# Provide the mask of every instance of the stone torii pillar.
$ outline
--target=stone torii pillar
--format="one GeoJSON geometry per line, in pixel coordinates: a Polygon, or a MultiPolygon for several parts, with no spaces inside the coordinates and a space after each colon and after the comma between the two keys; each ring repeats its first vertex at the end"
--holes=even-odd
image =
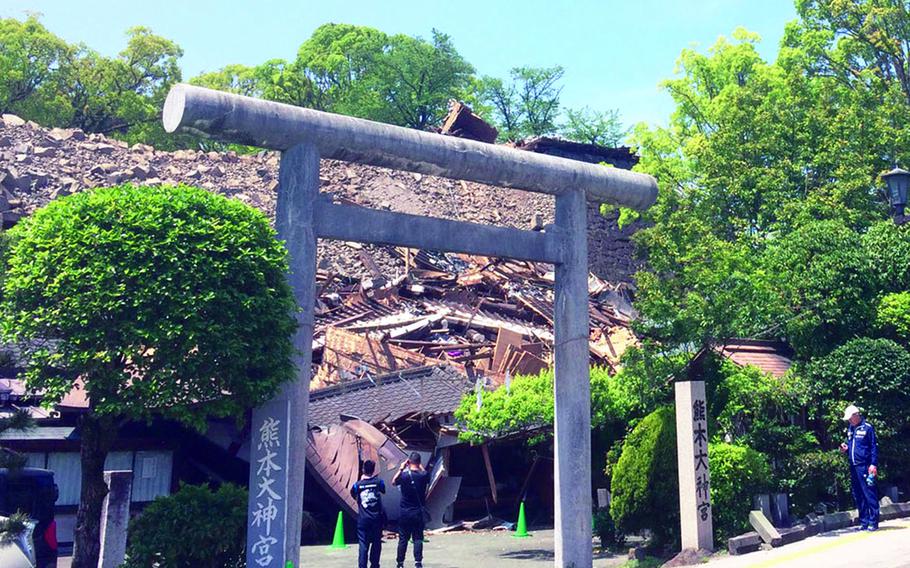
{"type": "Polygon", "coordinates": [[[251,567],[285,568],[298,567],[315,291],[316,238],[324,238],[545,262],[555,264],[555,507],[556,513],[555,566],[581,568],[592,566],[591,484],[586,201],[603,202],[643,210],[656,200],[657,184],[651,176],[463,139],[450,137],[180,84],[171,89],[162,115],[166,132],[181,130],[230,142],[281,151],[276,227],[289,252],[289,279],[300,307],[298,331],[295,336],[297,379],[273,399],[254,411],[251,444],[247,564],[251,567]],[[318,192],[320,158],[341,160],[555,195],[557,221],[543,233],[384,211],[333,203],[330,196],[318,192]]]}

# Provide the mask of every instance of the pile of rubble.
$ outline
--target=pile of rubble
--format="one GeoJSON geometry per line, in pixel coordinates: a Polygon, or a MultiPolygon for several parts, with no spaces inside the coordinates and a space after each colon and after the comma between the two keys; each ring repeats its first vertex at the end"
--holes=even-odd
{"type": "MultiPolygon", "coordinates": [[[[119,140],[74,129],[47,129],[12,115],[3,115],[0,121],[0,214],[6,227],[55,198],[94,187],[128,182],[143,185],[187,183],[245,202],[274,218],[279,156],[273,152],[246,154],[184,150],[167,153],[142,144],[130,146],[119,140]]],[[[321,191],[333,193],[336,199],[375,208],[468,221],[538,229],[553,221],[553,197],[474,183],[327,160],[321,166],[321,191]]],[[[590,216],[590,267],[595,274],[610,281],[629,282],[637,267],[628,238],[636,227],[619,230],[613,217],[605,218],[592,206],[590,216]]],[[[389,248],[321,241],[319,247],[321,268],[353,279],[370,278],[377,268],[387,278],[404,275],[403,259],[389,248]],[[364,265],[359,250],[368,250],[376,266],[364,265]]],[[[600,155],[591,157],[589,148],[583,158],[612,161],[619,167],[630,167],[635,157],[626,149],[601,149],[600,155]]],[[[536,142],[527,146],[533,151],[564,153],[578,145],[536,142]]]]}
{"type": "MultiPolygon", "coordinates": [[[[506,375],[535,374],[551,366],[553,339],[553,273],[551,265],[457,254],[446,254],[400,248],[395,250],[406,267],[406,274],[389,281],[378,272],[360,283],[336,287],[335,291],[318,295],[314,344],[315,377],[313,389],[406,369],[446,363],[469,377],[484,377],[494,384],[501,384],[506,375]]],[[[629,325],[634,316],[629,285],[609,283],[592,274],[589,278],[590,348],[592,363],[615,367],[626,348],[636,342],[629,325]]],[[[320,290],[328,290],[333,274],[320,271],[317,278],[320,290]]],[[[368,252],[358,251],[365,265],[374,265],[368,252]]]]}

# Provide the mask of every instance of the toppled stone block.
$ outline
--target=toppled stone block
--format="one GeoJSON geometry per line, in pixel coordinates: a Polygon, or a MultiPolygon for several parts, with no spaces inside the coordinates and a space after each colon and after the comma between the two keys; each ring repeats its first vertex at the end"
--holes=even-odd
{"type": "Polygon", "coordinates": [[[807,537],[816,535],[821,533],[824,529],[823,523],[823,519],[814,514],[807,515],[807,517],[805,522],[807,537]]]}
{"type": "Polygon", "coordinates": [[[910,502],[906,502],[902,503],[893,503],[880,507],[880,518],[883,520],[889,520],[906,517],[910,516],[910,502]]]}
{"type": "Polygon", "coordinates": [[[122,171],[108,174],[105,179],[108,185],[116,185],[121,183],[126,180],[129,176],[127,172],[122,171]]]}
{"type": "Polygon", "coordinates": [[[853,523],[853,519],[850,514],[850,512],[845,511],[841,512],[838,512],[826,514],[822,517],[823,529],[825,532],[845,528],[851,526],[853,523]]]}
{"type": "Polygon", "coordinates": [[[780,533],[761,511],[753,511],[749,513],[749,522],[762,539],[765,542],[775,547],[780,546],[783,542],[780,533]]]}
{"type": "Polygon", "coordinates": [[[806,539],[809,535],[806,525],[799,524],[789,528],[780,530],[783,545],[791,544],[806,539]]]}
{"type": "Polygon", "coordinates": [[[758,551],[763,541],[760,535],[756,532],[751,532],[728,539],[728,550],[731,555],[740,555],[758,551]]]}
{"type": "Polygon", "coordinates": [[[773,547],[780,546],[783,541],[779,532],[761,511],[750,511],[749,518],[750,523],[755,530],[761,537],[764,542],[769,544],[773,547]]]}

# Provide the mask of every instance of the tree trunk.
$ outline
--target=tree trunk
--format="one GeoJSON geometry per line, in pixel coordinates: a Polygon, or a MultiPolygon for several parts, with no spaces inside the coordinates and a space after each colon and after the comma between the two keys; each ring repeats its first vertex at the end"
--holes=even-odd
{"type": "Polygon", "coordinates": [[[101,513],[104,499],[107,494],[108,489],[104,481],[104,464],[111,445],[116,436],[116,426],[113,420],[86,414],[80,421],[81,491],[74,534],[74,548],[72,568],[97,568],[100,552],[101,513]]]}

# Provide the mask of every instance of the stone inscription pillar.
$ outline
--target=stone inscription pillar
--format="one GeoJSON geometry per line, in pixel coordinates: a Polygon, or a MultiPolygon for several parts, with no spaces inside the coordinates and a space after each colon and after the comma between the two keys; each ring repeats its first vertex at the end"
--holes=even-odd
{"type": "Polygon", "coordinates": [[[710,496],[710,479],[708,457],[707,413],[704,381],[682,381],[675,383],[675,391],[679,484],[679,491],[682,549],[696,549],[713,550],[713,529],[710,496]]]}

